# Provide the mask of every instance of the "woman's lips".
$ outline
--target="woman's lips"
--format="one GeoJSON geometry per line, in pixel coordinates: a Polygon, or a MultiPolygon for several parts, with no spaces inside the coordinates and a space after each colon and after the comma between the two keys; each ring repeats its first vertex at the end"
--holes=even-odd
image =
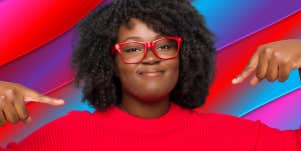
{"type": "Polygon", "coordinates": [[[164,72],[162,71],[146,71],[144,72],[140,72],[139,74],[140,76],[151,77],[155,77],[162,76],[164,72]]]}

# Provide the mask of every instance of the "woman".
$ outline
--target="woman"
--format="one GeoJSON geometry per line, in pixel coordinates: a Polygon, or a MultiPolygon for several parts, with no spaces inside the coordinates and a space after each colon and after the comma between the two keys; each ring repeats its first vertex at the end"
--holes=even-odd
{"type": "MultiPolygon", "coordinates": [[[[146,0],[115,0],[109,4],[104,6],[87,17],[79,26],[80,41],[73,54],[73,64],[77,69],[76,80],[77,84],[83,83],[83,89],[84,99],[97,109],[93,114],[75,111],[48,124],[35,132],[18,144],[11,144],[7,147],[13,150],[146,150],[289,150],[300,150],[300,131],[281,131],[267,127],[259,122],[254,122],[231,116],[211,113],[205,114],[196,113],[191,110],[202,105],[208,93],[208,89],[214,74],[215,50],[213,46],[213,37],[204,24],[204,20],[192,6],[184,0],[166,0],[162,1],[146,0]]],[[[30,120],[25,108],[24,102],[7,103],[13,100],[14,92],[10,91],[2,100],[5,104],[3,117],[13,121],[22,120],[26,121],[30,120]]],[[[239,82],[244,79],[257,61],[250,61],[250,67],[234,83],[239,82]]],[[[49,101],[52,99],[43,97],[44,101],[61,105],[62,101],[49,101]]],[[[262,76],[257,76],[257,81],[265,77],[269,78],[270,74],[266,73],[262,76]]],[[[32,96],[40,97],[37,93],[28,90],[32,96]]],[[[262,48],[263,54],[269,54],[270,50],[262,48]]],[[[299,42],[289,41],[295,45],[299,42]]]]}

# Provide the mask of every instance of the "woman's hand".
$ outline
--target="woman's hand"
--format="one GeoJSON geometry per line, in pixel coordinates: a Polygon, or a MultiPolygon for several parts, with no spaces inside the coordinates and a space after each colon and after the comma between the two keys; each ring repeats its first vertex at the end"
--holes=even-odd
{"type": "Polygon", "coordinates": [[[13,124],[18,122],[19,121],[23,121],[24,123],[28,123],[32,120],[26,108],[25,101],[26,100],[34,102],[47,103],[45,104],[56,105],[62,105],[64,104],[64,100],[51,98],[51,97],[46,96],[19,84],[8,82],[0,81],[0,126],[1,126],[5,125],[6,121],[8,121],[13,124]]]}
{"type": "Polygon", "coordinates": [[[251,79],[250,84],[254,86],[262,80],[266,78],[270,82],[274,81],[278,79],[281,83],[282,82],[286,81],[288,77],[291,70],[295,69],[299,69],[300,77],[301,78],[301,39],[292,39],[288,40],[284,40],[270,43],[260,46],[251,58],[248,64],[244,70],[234,79],[233,79],[232,83],[235,84],[239,83],[243,81],[256,69],[256,75],[251,79]]]}

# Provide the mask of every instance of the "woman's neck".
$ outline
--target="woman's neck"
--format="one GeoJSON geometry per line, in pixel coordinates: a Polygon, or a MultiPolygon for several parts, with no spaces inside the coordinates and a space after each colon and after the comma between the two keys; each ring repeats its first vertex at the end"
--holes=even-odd
{"type": "Polygon", "coordinates": [[[144,101],[136,99],[127,95],[123,95],[123,99],[120,105],[118,105],[119,108],[126,112],[127,112],[132,115],[143,118],[156,118],[161,116],[168,112],[170,105],[169,97],[164,98],[159,101],[154,101],[152,102],[148,101],[144,101]]]}

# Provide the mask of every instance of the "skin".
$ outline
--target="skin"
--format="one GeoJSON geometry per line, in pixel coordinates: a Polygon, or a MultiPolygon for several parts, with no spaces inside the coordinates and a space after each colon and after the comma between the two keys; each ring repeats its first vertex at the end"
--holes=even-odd
{"type": "Polygon", "coordinates": [[[264,79],[266,79],[271,82],[278,80],[282,82],[286,81],[289,76],[290,71],[295,69],[299,69],[300,79],[301,79],[301,39],[291,39],[289,40],[284,40],[270,43],[259,46],[257,50],[253,55],[250,60],[248,64],[245,68],[237,77],[233,79],[232,83],[237,84],[242,82],[254,72],[257,73],[251,78],[250,85],[254,86],[264,79]]]}
{"type": "Polygon", "coordinates": [[[64,100],[49,97],[42,94],[26,87],[16,83],[7,82],[3,81],[0,81],[0,124],[1,126],[5,125],[6,121],[7,121],[13,124],[17,123],[18,121],[22,121],[25,123],[30,123],[32,119],[31,119],[30,115],[29,115],[25,105],[25,100],[30,100],[30,102],[36,102],[43,103],[51,105],[55,105],[55,106],[64,104],[64,100]]]}
{"type": "MultiPolygon", "coordinates": [[[[179,60],[178,58],[167,60],[162,60],[156,57],[150,48],[147,52],[147,56],[140,63],[136,64],[127,64],[123,63],[119,55],[115,57],[118,74],[122,84],[122,97],[121,108],[131,114],[137,116],[145,118],[153,118],[158,117],[167,112],[169,108],[169,94],[175,86],[178,80],[179,70],[179,60]]],[[[121,26],[118,33],[118,42],[143,41],[152,41],[160,38],[161,37],[160,33],[156,33],[145,24],[141,21],[133,18],[129,21],[130,26],[124,25],[121,26]]]]}
{"type": "MultiPolygon", "coordinates": [[[[120,108],[132,115],[147,118],[153,118],[158,117],[167,112],[169,107],[169,93],[175,85],[178,78],[178,72],[179,59],[167,60],[160,60],[153,55],[152,51],[148,51],[147,56],[140,64],[125,64],[120,60],[119,56],[116,56],[116,71],[122,82],[123,99],[120,108]],[[154,68],[161,68],[165,73],[159,73],[154,77],[145,75],[142,77],[139,73],[154,68]]],[[[271,81],[279,80],[280,81],[285,81],[289,75],[291,70],[299,68],[301,74],[301,61],[301,40],[292,39],[290,40],[286,40],[274,42],[259,46],[257,50],[251,58],[250,61],[243,71],[232,81],[235,84],[241,83],[254,72],[256,73],[249,84],[255,85],[265,78],[271,81]]],[[[64,100],[52,98],[44,95],[19,84],[8,82],[0,81],[0,125],[5,125],[6,122],[15,123],[22,121],[28,124],[31,120],[30,116],[28,113],[24,101],[38,102],[53,105],[64,105],[64,100]]],[[[148,27],[142,22],[138,20],[132,19],[130,24],[134,25],[129,29],[126,25],[122,25],[118,34],[118,42],[129,40],[151,41],[157,39],[160,35],[148,27]]]]}

